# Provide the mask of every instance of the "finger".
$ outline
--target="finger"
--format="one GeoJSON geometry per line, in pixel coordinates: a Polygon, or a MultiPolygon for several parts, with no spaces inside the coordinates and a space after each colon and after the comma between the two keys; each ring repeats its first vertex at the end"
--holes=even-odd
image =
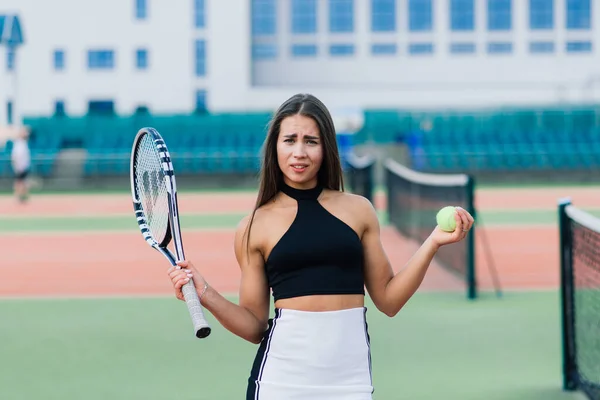
{"type": "Polygon", "coordinates": [[[454,233],[455,238],[459,238],[462,234],[463,228],[463,221],[461,217],[460,216],[459,212],[457,212],[456,211],[455,216],[456,225],[454,233]]]}
{"type": "Polygon", "coordinates": [[[184,285],[188,282],[189,282],[190,278],[186,277],[185,278],[177,280],[178,281],[174,282],[174,288],[178,290],[184,285]]]}
{"type": "Polygon", "coordinates": [[[473,226],[475,221],[474,222],[474,217],[469,213],[467,213],[470,225],[469,224],[469,229],[473,226]]]}
{"type": "Polygon", "coordinates": [[[463,230],[467,230],[466,231],[470,230],[470,229],[472,225],[471,221],[469,219],[469,214],[465,209],[461,207],[457,207],[458,211],[463,223],[463,230]]]}
{"type": "Polygon", "coordinates": [[[170,267],[167,271],[167,275],[172,276],[173,274],[178,272],[181,271],[181,267],[177,265],[170,267]]]}
{"type": "Polygon", "coordinates": [[[472,215],[466,210],[463,208],[461,208],[461,209],[466,217],[468,222],[468,228],[470,229],[474,223],[474,219],[472,215]]]}
{"type": "Polygon", "coordinates": [[[189,263],[187,260],[182,260],[177,262],[177,265],[183,268],[187,268],[189,263]]]}
{"type": "Polygon", "coordinates": [[[470,223],[467,216],[466,210],[465,210],[461,208],[460,210],[460,214],[463,224],[463,228],[464,230],[468,230],[470,227],[470,223]]]}
{"type": "Polygon", "coordinates": [[[181,271],[177,271],[177,274],[174,274],[171,279],[173,283],[177,283],[176,282],[187,278],[188,279],[192,278],[192,273],[185,272],[181,271]]]}
{"type": "Polygon", "coordinates": [[[175,270],[170,273],[169,272],[169,277],[173,280],[177,278],[178,277],[182,277],[186,275],[187,273],[186,274],[185,270],[175,270]]]}

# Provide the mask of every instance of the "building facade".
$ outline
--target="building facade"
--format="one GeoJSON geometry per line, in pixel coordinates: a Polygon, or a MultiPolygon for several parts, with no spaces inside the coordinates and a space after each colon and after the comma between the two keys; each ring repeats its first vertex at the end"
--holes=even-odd
{"type": "Polygon", "coordinates": [[[37,0],[1,0],[0,15],[18,15],[25,42],[15,50],[0,42],[0,124],[28,115],[83,115],[91,111],[130,114],[143,107],[160,114],[186,113],[206,109],[213,112],[271,110],[295,92],[313,92],[335,111],[344,108],[468,108],[565,102],[600,102],[600,0],[143,0],[55,0],[49,3],[37,0]]]}

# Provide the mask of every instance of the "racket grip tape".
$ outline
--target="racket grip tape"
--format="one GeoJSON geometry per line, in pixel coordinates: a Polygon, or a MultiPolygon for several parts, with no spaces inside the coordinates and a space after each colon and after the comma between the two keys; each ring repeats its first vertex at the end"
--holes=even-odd
{"type": "Polygon", "coordinates": [[[205,318],[203,311],[196,289],[192,280],[182,286],[182,290],[193,324],[195,332],[197,338],[205,338],[210,335],[211,329],[205,318]]]}

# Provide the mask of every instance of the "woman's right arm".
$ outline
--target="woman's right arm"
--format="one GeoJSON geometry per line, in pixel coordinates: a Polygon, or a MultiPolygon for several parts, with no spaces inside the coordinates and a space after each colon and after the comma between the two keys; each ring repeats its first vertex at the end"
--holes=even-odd
{"type": "MultiPolygon", "coordinates": [[[[249,218],[247,217],[241,221],[236,230],[234,244],[235,254],[241,269],[241,277],[239,299],[239,305],[228,300],[209,285],[201,298],[201,303],[224,327],[237,336],[256,344],[260,343],[267,327],[269,308],[269,292],[264,269],[264,262],[261,254],[257,247],[251,245],[246,251],[246,240],[244,235],[249,218]]],[[[182,299],[181,288],[187,281],[187,277],[192,277],[197,291],[200,296],[204,289],[205,280],[198,272],[190,261],[185,260],[178,263],[182,269],[172,268],[169,272],[175,288],[177,297],[182,299]]]]}

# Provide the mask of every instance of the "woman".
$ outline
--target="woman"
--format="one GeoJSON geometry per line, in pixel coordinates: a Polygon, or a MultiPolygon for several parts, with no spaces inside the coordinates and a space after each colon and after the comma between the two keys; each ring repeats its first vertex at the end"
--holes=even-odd
{"type": "Polygon", "coordinates": [[[474,220],[465,210],[458,208],[455,216],[457,228],[451,233],[435,229],[401,272],[394,273],[380,241],[380,228],[375,210],[366,198],[343,192],[342,173],[332,118],[324,105],[312,95],[298,94],[285,101],[276,113],[270,125],[265,145],[259,192],[254,211],[239,223],[234,240],[235,254],[241,269],[239,306],[229,301],[208,285],[188,259],[168,271],[178,299],[184,300],[180,288],[192,277],[204,307],[229,331],[253,343],[260,344],[250,375],[246,399],[332,399],[359,400],[372,398],[371,361],[364,303],[365,287],[378,310],[394,317],[419,287],[432,259],[440,247],[464,239],[474,220]],[[270,289],[274,297],[275,316],[269,320],[270,289]]]}

